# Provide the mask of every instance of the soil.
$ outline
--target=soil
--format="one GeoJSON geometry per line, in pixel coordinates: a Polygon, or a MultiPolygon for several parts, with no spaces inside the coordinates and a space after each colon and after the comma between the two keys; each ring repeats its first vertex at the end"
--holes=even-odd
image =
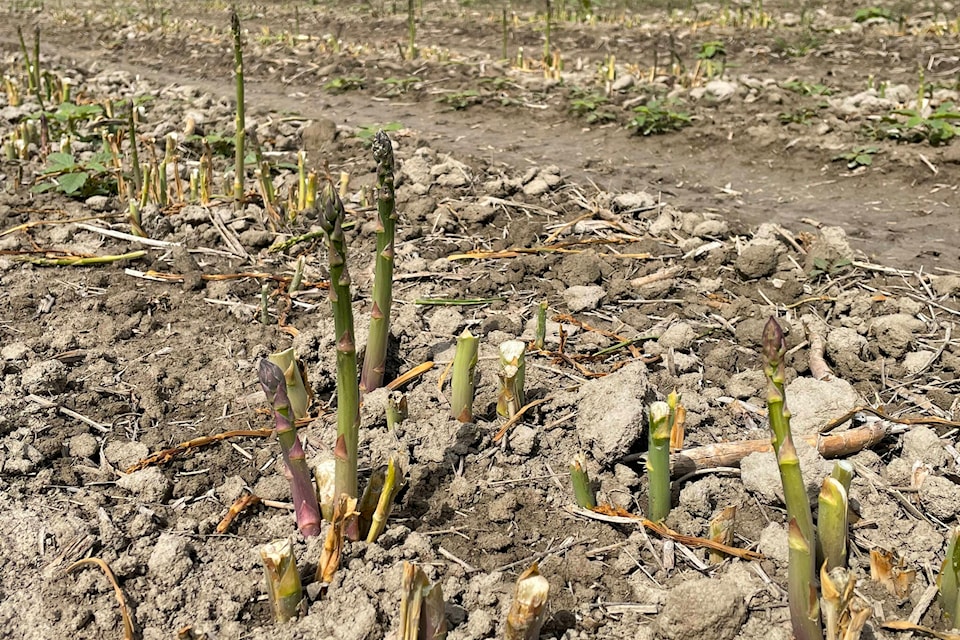
{"type": "MultiPolygon", "coordinates": [[[[364,396],[360,482],[398,448],[407,461],[406,481],[384,535],[374,544],[350,543],[332,585],[313,582],[323,542],[297,534],[276,441],[249,436],[214,442],[129,473],[146,456],[200,436],[272,426],[255,371],[262,356],[294,346],[313,390],[312,422],[300,430],[311,463],[331,457],[335,437],[336,357],[322,238],[272,252],[273,243],[317,229],[310,210],[280,225],[270,222],[253,169],[246,174],[244,207],[230,202],[235,107],[229,9],[221,3],[125,2],[116,4],[12,2],[0,9],[0,54],[24,104],[0,94],[0,135],[12,154],[0,162],[0,543],[0,620],[15,638],[120,637],[122,626],[114,589],[98,570],[64,571],[71,562],[93,555],[110,564],[141,638],[384,638],[398,632],[402,561],[417,562],[444,591],[451,639],[500,637],[516,577],[535,561],[552,585],[543,638],[788,638],[785,517],[775,461],[769,452],[676,478],[668,526],[683,536],[707,536],[710,521],[727,506],[738,507],[734,545],[764,556],[708,564],[707,551],[628,524],[577,516],[567,469],[582,451],[600,502],[638,515],[647,511],[645,407],[677,388],[687,411],[685,448],[768,438],[759,337],[769,316],[779,317],[787,339],[787,400],[798,435],[876,423],[878,416],[862,409],[850,424],[833,425],[854,409],[874,407],[888,436],[846,457],[852,460],[850,567],[872,615],[866,637],[894,637],[880,623],[908,617],[941,631],[951,626],[930,594],[960,502],[956,388],[960,345],[953,335],[960,291],[958,144],[950,138],[956,87],[957,22],[933,7],[888,5],[892,19],[854,20],[861,3],[647,6],[642,10],[603,2],[592,19],[555,5],[550,39],[564,62],[556,80],[540,65],[545,19],[540,6],[511,4],[503,58],[500,6],[422,2],[415,60],[405,56],[407,21],[387,3],[240,3],[244,31],[247,127],[260,142],[282,205],[293,193],[298,149],[321,175],[344,173],[357,344],[364,344],[369,319],[376,223],[371,132],[388,128],[397,158],[398,237],[388,381],[429,360],[435,365],[405,385],[411,413],[396,434],[385,427],[383,390],[364,396]],[[124,131],[122,101],[136,99],[140,162],[163,158],[165,135],[177,132],[178,169],[170,168],[171,203],[142,207],[142,227],[152,244],[130,237],[131,226],[115,172],[93,166],[104,132],[124,131]],[[16,27],[31,45],[34,26],[41,30],[40,67],[55,84],[70,77],[74,104],[112,106],[70,122],[48,95],[49,139],[17,150],[13,137],[41,108],[28,90],[16,27]],[[307,616],[282,626],[272,623],[257,552],[261,543],[292,536],[309,597],[307,616]],[[536,403],[497,442],[498,344],[516,338],[527,341],[526,400],[536,403]],[[473,423],[451,417],[448,373],[457,334],[467,328],[481,338],[473,423]],[[897,594],[870,580],[870,550],[891,550],[915,576],[897,594]],[[688,126],[656,135],[638,135],[630,119],[653,98],[688,126]],[[214,200],[202,206],[189,195],[190,174],[200,163],[202,135],[213,145],[214,200]],[[47,154],[69,150],[90,174],[72,194],[47,154]],[[118,255],[145,253],[95,266],[45,265],[44,259],[118,255]],[[222,535],[216,527],[245,491],[267,501],[242,511],[222,535]],[[539,302],[549,305],[544,348],[533,348],[539,302]],[[697,63],[702,43],[721,41],[725,54],[697,63]],[[305,286],[291,295],[286,285],[301,258],[305,286]],[[268,294],[269,323],[260,322],[262,293],[268,294]],[[612,58],[617,76],[607,85],[604,68],[612,58]]],[[[801,442],[801,461],[813,497],[833,465],[801,442]]],[[[129,138],[120,140],[125,180],[132,178],[129,138]]]]}

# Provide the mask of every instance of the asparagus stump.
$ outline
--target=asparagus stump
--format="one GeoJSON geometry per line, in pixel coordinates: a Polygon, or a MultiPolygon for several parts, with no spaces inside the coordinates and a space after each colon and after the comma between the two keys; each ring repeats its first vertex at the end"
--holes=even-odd
{"type": "Polygon", "coordinates": [[[762,354],[767,385],[767,402],[773,449],[778,461],[788,517],[790,521],[788,539],[790,554],[788,572],[790,613],[794,634],[797,640],[819,640],[822,636],[818,600],[816,596],[815,555],[813,551],[814,532],[811,509],[801,473],[799,459],[793,442],[784,390],[784,359],[786,347],[782,329],[772,316],[764,328],[762,340],[762,354]]]}
{"type": "Polygon", "coordinates": [[[524,384],[525,378],[525,343],[518,340],[511,340],[501,344],[499,348],[500,360],[500,369],[498,373],[500,380],[500,388],[497,405],[497,412],[501,417],[510,418],[517,414],[525,402],[524,384]]]}
{"type": "Polygon", "coordinates": [[[518,579],[513,601],[507,617],[504,638],[508,640],[537,640],[545,618],[547,601],[549,596],[549,582],[539,574],[538,567],[536,563],[524,572],[518,579]]]}
{"type": "Polygon", "coordinates": [[[475,390],[475,369],[478,357],[479,340],[471,334],[469,330],[465,330],[457,339],[457,343],[453,366],[451,407],[454,418],[461,422],[473,422],[472,408],[475,390]]]}
{"type": "Polygon", "coordinates": [[[448,632],[445,612],[445,605],[440,584],[431,585],[425,574],[418,566],[405,561],[403,567],[402,589],[401,593],[400,640],[443,640],[448,632]]]}
{"type": "Polygon", "coordinates": [[[655,522],[664,520],[669,514],[671,503],[670,483],[669,452],[671,430],[670,425],[670,408],[667,402],[658,401],[651,404],[649,408],[649,447],[646,465],[649,485],[649,519],[655,522]]]}
{"type": "Polygon", "coordinates": [[[260,548],[260,554],[263,565],[269,599],[277,622],[282,623],[302,615],[305,611],[305,601],[291,541],[287,538],[269,543],[260,548]]]}
{"type": "Polygon", "coordinates": [[[397,216],[395,204],[394,177],[394,156],[390,138],[380,129],[373,139],[373,154],[377,164],[377,196],[378,220],[373,300],[370,326],[360,382],[361,391],[368,392],[382,386],[387,356],[392,299],[392,284],[394,265],[394,241],[397,216]]]}
{"type": "Polygon", "coordinates": [[[276,426],[275,430],[282,449],[285,470],[291,486],[291,492],[298,528],[304,537],[320,534],[321,517],[314,487],[303,450],[294,423],[294,416],[288,396],[284,375],[279,366],[264,358],[259,364],[259,379],[268,400],[272,404],[276,426]]]}
{"type": "Polygon", "coordinates": [[[578,453],[574,458],[570,466],[571,481],[574,489],[576,503],[580,508],[593,509],[597,506],[593,490],[591,486],[589,476],[586,470],[586,459],[584,453],[578,453]]]}

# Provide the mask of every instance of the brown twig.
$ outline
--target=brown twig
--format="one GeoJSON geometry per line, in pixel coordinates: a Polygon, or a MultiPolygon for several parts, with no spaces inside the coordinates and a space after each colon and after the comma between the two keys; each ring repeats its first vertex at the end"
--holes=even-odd
{"type": "Polygon", "coordinates": [[[829,431],[846,422],[855,416],[858,412],[865,412],[870,413],[884,420],[904,425],[911,425],[933,424],[955,428],[960,428],[960,421],[954,421],[942,418],[929,416],[907,417],[893,417],[884,412],[882,409],[865,406],[859,406],[849,411],[843,415],[827,423],[821,431],[821,433],[829,431]]]}
{"type": "Polygon", "coordinates": [[[167,463],[176,456],[192,449],[201,447],[235,437],[259,437],[263,438],[270,437],[274,431],[271,427],[267,429],[243,430],[228,431],[210,436],[204,436],[183,442],[171,448],[158,452],[140,460],[126,469],[124,473],[130,473],[154,465],[167,463]]]}
{"type": "Polygon", "coordinates": [[[261,498],[255,494],[249,493],[244,493],[232,505],[225,516],[216,528],[216,533],[221,534],[226,532],[236,517],[246,508],[257,504],[261,502],[261,498]]]}
{"type": "MultiPolygon", "coordinates": [[[[772,445],[769,439],[719,443],[697,447],[676,453],[671,456],[671,475],[677,477],[705,469],[720,467],[738,466],[741,460],[749,454],[759,452],[772,452],[772,445]]],[[[862,427],[848,430],[837,434],[804,436],[803,440],[817,448],[821,455],[828,459],[853,454],[877,444],[890,433],[890,426],[881,421],[862,427]]]]}
{"type": "Polygon", "coordinates": [[[503,425],[493,438],[493,442],[499,442],[510,428],[519,421],[527,410],[544,403],[553,399],[553,396],[549,396],[532,401],[524,405],[509,419],[503,425]]]}
{"type": "Polygon", "coordinates": [[[406,384],[419,377],[431,369],[434,365],[434,361],[426,361],[402,374],[386,385],[386,388],[391,391],[397,390],[406,384]]]}
{"type": "Polygon", "coordinates": [[[115,595],[120,607],[120,613],[123,625],[124,640],[134,640],[134,624],[128,608],[126,602],[124,594],[118,583],[114,574],[108,564],[100,558],[92,557],[79,560],[66,567],[66,573],[71,573],[76,569],[86,565],[95,565],[101,568],[101,569],[113,587],[115,595]]]}
{"type": "Polygon", "coordinates": [[[664,537],[688,546],[711,549],[748,560],[762,559],[763,555],[757,552],[730,546],[705,538],[684,535],[670,529],[661,523],[653,522],[645,518],[631,514],[621,509],[602,505],[593,510],[568,505],[565,510],[572,514],[597,520],[618,524],[638,524],[664,537]]]}

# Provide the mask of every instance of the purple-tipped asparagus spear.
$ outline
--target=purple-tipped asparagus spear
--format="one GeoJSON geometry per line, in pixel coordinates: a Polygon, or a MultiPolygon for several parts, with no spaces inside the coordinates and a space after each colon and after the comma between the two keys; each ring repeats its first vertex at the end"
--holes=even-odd
{"type": "Polygon", "coordinates": [[[281,446],[286,474],[290,483],[297,524],[302,536],[308,537],[319,534],[321,529],[321,517],[316,494],[303,449],[293,422],[293,414],[287,392],[284,374],[278,366],[264,358],[260,362],[258,374],[260,382],[268,400],[273,408],[276,425],[276,433],[281,446]]]}

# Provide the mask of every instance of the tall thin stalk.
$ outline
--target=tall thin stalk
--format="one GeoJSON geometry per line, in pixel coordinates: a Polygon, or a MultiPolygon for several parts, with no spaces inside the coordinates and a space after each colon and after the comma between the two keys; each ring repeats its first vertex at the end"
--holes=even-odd
{"type": "Polygon", "coordinates": [[[377,164],[377,197],[378,219],[374,283],[370,326],[360,381],[361,392],[372,391],[383,384],[388,346],[392,300],[392,285],[394,266],[394,242],[397,217],[395,202],[394,177],[394,157],[391,139],[380,129],[373,139],[373,154],[377,164]]]}
{"type": "Polygon", "coordinates": [[[762,353],[765,376],[767,380],[767,405],[774,452],[777,458],[790,526],[790,558],[788,574],[791,617],[794,633],[798,640],[819,640],[821,633],[819,607],[813,610],[810,600],[805,594],[811,590],[816,593],[815,555],[813,544],[815,538],[810,504],[802,477],[799,460],[790,429],[790,413],[786,406],[784,362],[786,347],[782,329],[772,316],[764,327],[762,339],[762,353]]]}
{"type": "Polygon", "coordinates": [[[233,38],[234,60],[235,65],[236,97],[237,102],[235,124],[236,131],[235,142],[235,171],[233,188],[235,209],[241,209],[243,205],[244,190],[245,124],[244,72],[242,50],[242,42],[240,21],[236,11],[231,10],[231,27],[233,38]]]}
{"type": "Polygon", "coordinates": [[[345,213],[342,203],[332,182],[327,180],[320,194],[321,215],[319,223],[326,235],[329,255],[330,286],[329,295],[333,309],[337,355],[337,438],[334,451],[336,461],[335,490],[338,499],[345,494],[353,499],[358,497],[357,461],[359,422],[359,388],[357,376],[357,363],[351,290],[351,280],[347,266],[347,249],[343,228],[345,213]]]}

